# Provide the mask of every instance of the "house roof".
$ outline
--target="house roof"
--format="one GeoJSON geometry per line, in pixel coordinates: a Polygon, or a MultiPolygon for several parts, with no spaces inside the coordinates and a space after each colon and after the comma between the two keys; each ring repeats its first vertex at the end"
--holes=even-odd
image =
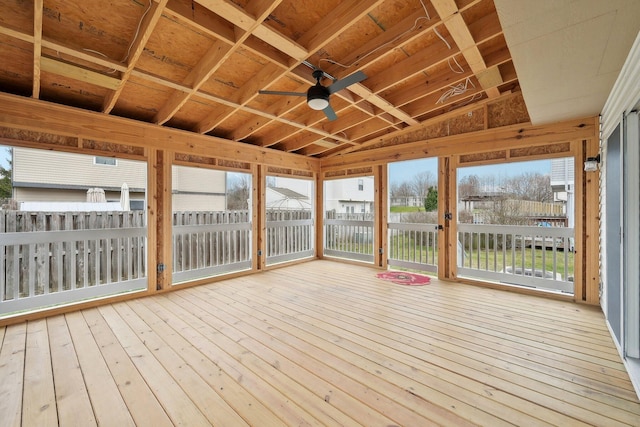
{"type": "Polygon", "coordinates": [[[399,139],[455,111],[465,111],[461,120],[439,125],[419,138],[484,128],[483,115],[472,114],[498,100],[509,99],[495,114],[511,115],[508,124],[530,121],[528,107],[536,114],[534,119],[546,121],[563,109],[575,117],[598,113],[605,100],[597,96],[587,110],[567,106],[590,87],[588,79],[574,79],[576,70],[589,69],[598,63],[598,93],[609,91],[625,57],[621,54],[638,31],[638,3],[631,0],[583,0],[579,2],[491,0],[330,0],[302,2],[294,0],[112,0],[108,2],[89,2],[82,0],[0,1],[0,87],[2,91],[145,122],[225,138],[236,142],[321,158],[398,143],[399,139]],[[303,97],[259,94],[259,90],[305,92],[314,82],[311,66],[324,70],[323,86],[362,70],[368,78],[330,95],[338,119],[330,121],[321,111],[310,110],[303,97]],[[572,67],[561,67],[562,73],[552,73],[559,55],[546,55],[559,39],[572,67]],[[554,99],[558,107],[545,116],[540,111],[554,99]],[[572,33],[565,32],[565,22],[571,25],[572,33]],[[617,45],[621,53],[608,54],[617,45]],[[545,87],[541,78],[551,82],[545,87]]]}

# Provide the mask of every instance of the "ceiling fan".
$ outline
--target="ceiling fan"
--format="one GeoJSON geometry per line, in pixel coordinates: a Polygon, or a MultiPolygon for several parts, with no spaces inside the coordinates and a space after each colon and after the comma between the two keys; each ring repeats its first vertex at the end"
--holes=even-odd
{"type": "Polygon", "coordinates": [[[306,96],[308,106],[315,110],[320,110],[324,112],[327,118],[331,121],[337,119],[337,115],[329,103],[329,99],[330,95],[353,84],[363,81],[367,78],[366,74],[362,71],[358,71],[342,79],[336,81],[329,86],[324,86],[320,84],[320,80],[326,74],[320,69],[314,68],[312,75],[316,80],[316,84],[310,87],[307,92],[297,92],[275,91],[259,90],[260,94],[295,96],[306,96]]]}

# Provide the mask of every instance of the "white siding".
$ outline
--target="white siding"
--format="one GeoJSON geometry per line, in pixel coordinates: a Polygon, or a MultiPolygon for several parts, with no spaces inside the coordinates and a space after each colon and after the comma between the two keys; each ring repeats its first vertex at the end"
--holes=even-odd
{"type": "Polygon", "coordinates": [[[146,166],[145,162],[122,159],[117,159],[117,166],[94,164],[94,156],[15,147],[13,147],[13,181],[19,184],[24,183],[33,185],[42,184],[52,184],[62,186],[79,186],[109,188],[120,188],[122,184],[126,182],[130,188],[146,188],[146,166]]]}
{"type": "Polygon", "coordinates": [[[226,209],[226,172],[212,169],[183,166],[172,166],[172,188],[173,192],[172,205],[172,211],[221,211],[226,209]]]}
{"type": "Polygon", "coordinates": [[[223,211],[226,209],[225,196],[217,196],[201,194],[192,194],[184,193],[182,194],[173,194],[172,201],[172,209],[174,212],[181,211],[223,211]]]}
{"type": "Polygon", "coordinates": [[[173,166],[172,171],[172,184],[173,190],[182,192],[213,193],[224,194],[226,191],[226,172],[222,171],[203,168],[180,166],[173,166]]]}
{"type": "Polygon", "coordinates": [[[574,179],[574,158],[561,158],[559,159],[551,159],[551,183],[552,187],[557,186],[565,186],[565,180],[568,185],[573,185],[574,179]]]}
{"type": "Polygon", "coordinates": [[[369,213],[373,204],[374,198],[374,182],[373,177],[368,176],[364,177],[350,178],[327,181],[325,187],[325,211],[329,211],[334,210],[339,213],[351,212],[351,207],[354,207],[354,213],[361,213],[364,206],[365,212],[369,213]],[[360,182],[362,182],[362,190],[359,189],[360,182]]]}

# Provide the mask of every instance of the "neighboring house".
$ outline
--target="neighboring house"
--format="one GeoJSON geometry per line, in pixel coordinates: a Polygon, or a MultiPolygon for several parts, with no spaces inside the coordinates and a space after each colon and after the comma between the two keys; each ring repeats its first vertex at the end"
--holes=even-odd
{"type": "Polygon", "coordinates": [[[327,181],[325,187],[325,211],[334,211],[339,214],[342,213],[372,213],[374,208],[374,181],[372,176],[366,176],[365,177],[349,178],[337,180],[327,181]]]}
{"type": "MultiPolygon", "coordinates": [[[[90,189],[98,188],[103,190],[107,202],[120,202],[122,185],[126,183],[129,189],[130,209],[135,210],[145,209],[145,201],[147,173],[146,163],[132,160],[14,147],[12,162],[13,199],[19,202],[51,202],[40,206],[48,206],[47,210],[58,210],[58,206],[64,206],[63,202],[70,203],[87,202],[90,189]]],[[[174,166],[172,170],[173,211],[200,210],[224,210],[226,206],[226,172],[192,167],[174,166]]]]}
{"type": "Polygon", "coordinates": [[[574,158],[551,159],[551,184],[554,195],[554,200],[565,202],[568,221],[568,227],[574,227],[575,222],[574,217],[575,208],[574,169],[574,158]]]}
{"type": "Polygon", "coordinates": [[[174,212],[179,211],[223,211],[227,209],[226,200],[226,188],[227,172],[204,168],[180,166],[172,166],[172,209],[174,212]]]}
{"type": "Polygon", "coordinates": [[[87,202],[88,189],[97,188],[104,190],[106,201],[115,202],[119,201],[123,182],[128,186],[131,209],[144,209],[146,182],[146,166],[143,162],[105,157],[13,147],[12,170],[13,198],[18,202],[87,202]]]}

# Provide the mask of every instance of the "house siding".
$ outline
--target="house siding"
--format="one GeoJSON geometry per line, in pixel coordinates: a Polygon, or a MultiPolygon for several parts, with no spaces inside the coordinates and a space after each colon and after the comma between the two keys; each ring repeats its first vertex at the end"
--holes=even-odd
{"type": "Polygon", "coordinates": [[[30,184],[39,184],[57,186],[99,187],[105,189],[119,189],[125,181],[131,189],[136,188],[141,189],[146,188],[146,166],[143,162],[117,158],[117,166],[94,164],[94,156],[67,153],[15,147],[13,151],[13,180],[17,187],[30,184]]]}

